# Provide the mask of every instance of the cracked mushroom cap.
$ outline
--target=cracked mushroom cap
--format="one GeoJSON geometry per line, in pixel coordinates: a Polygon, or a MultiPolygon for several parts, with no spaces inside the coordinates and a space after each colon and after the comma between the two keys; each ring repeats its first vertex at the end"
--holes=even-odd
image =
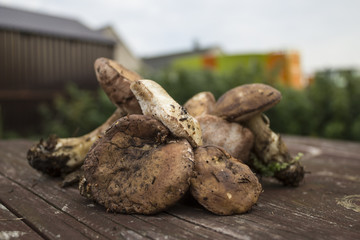
{"type": "Polygon", "coordinates": [[[213,115],[203,114],[205,115],[198,116],[197,119],[200,124],[202,132],[203,140],[203,145],[214,145],[225,149],[229,154],[235,158],[240,160],[244,163],[248,162],[250,151],[253,146],[254,140],[254,135],[249,129],[244,127],[238,123],[233,122],[229,122],[219,117],[213,115]]]}
{"type": "Polygon", "coordinates": [[[210,211],[219,215],[227,215],[244,213],[250,210],[252,206],[256,203],[261,192],[262,188],[257,178],[247,165],[241,163],[232,157],[222,149],[214,146],[206,146],[204,147],[200,147],[195,150],[195,177],[191,179],[191,193],[196,200],[203,206],[210,211]]]}
{"type": "Polygon", "coordinates": [[[185,109],[187,110],[189,114],[195,117],[199,116],[203,114],[211,114],[211,112],[212,112],[216,102],[215,98],[211,92],[200,92],[188,100],[184,105],[185,109]]]}
{"type": "Polygon", "coordinates": [[[215,108],[213,114],[226,119],[232,122],[246,121],[256,115],[269,109],[278,103],[281,99],[281,94],[279,91],[268,85],[262,84],[245,84],[232,89],[223,94],[218,100],[215,105],[215,108]]]}
{"type": "Polygon", "coordinates": [[[134,95],[130,89],[130,84],[135,81],[141,79],[141,76],[134,72],[128,69],[116,62],[112,60],[105,58],[98,58],[94,64],[97,79],[101,86],[113,104],[120,108],[124,110],[129,114],[142,114],[141,109],[134,95]]]}
{"type": "Polygon", "coordinates": [[[90,150],[83,165],[84,177],[80,184],[80,193],[104,206],[110,211],[125,213],[153,214],[161,211],[176,203],[187,192],[193,174],[193,153],[190,144],[184,139],[169,139],[169,131],[161,122],[149,116],[139,115],[129,115],[118,120],[109,128],[105,134],[90,150]]]}
{"type": "Polygon", "coordinates": [[[195,147],[202,145],[202,137],[200,125],[197,120],[188,113],[185,108],[180,105],[157,83],[151,80],[138,80],[140,81],[133,82],[130,87],[137,99],[144,115],[152,116],[162,122],[171,132],[173,134],[178,137],[187,139],[192,146],[195,147]]]}

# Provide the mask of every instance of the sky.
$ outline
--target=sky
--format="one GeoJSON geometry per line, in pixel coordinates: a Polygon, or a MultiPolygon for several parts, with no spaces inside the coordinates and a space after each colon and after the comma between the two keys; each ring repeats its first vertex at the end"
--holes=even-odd
{"type": "Polygon", "coordinates": [[[169,0],[0,0],[1,5],[18,8],[75,19],[94,29],[100,28],[106,25],[112,25],[117,32],[136,56],[145,57],[192,49],[195,40],[203,47],[219,46],[228,54],[255,53],[290,50],[300,51],[303,71],[308,74],[327,68],[346,68],[353,67],[360,68],[360,1],[356,0],[211,0],[183,0],[179,1],[169,0]]]}

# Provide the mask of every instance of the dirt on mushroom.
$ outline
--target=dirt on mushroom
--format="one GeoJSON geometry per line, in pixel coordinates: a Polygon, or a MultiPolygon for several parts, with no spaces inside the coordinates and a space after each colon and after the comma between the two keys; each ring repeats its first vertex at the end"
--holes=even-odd
{"type": "Polygon", "coordinates": [[[125,115],[125,114],[121,109],[117,109],[108,119],[106,122],[91,132],[83,136],[74,138],[60,138],[51,134],[47,140],[42,139],[28,150],[27,155],[28,164],[34,168],[44,173],[54,177],[66,175],[80,168],[88,151],[92,145],[105,131],[111,124],[119,118],[125,115]]]}
{"type": "Polygon", "coordinates": [[[118,120],[107,130],[105,134],[90,150],[83,165],[84,177],[80,185],[80,191],[82,195],[92,199],[104,206],[110,211],[125,213],[153,214],[162,211],[176,203],[188,190],[193,172],[194,157],[190,144],[184,139],[176,139],[170,135],[169,131],[161,122],[150,116],[138,115],[129,115],[118,120]]]}
{"type": "Polygon", "coordinates": [[[247,165],[241,163],[241,162],[234,158],[223,149],[213,146],[207,146],[203,147],[200,147],[195,150],[195,177],[191,179],[191,192],[195,199],[208,210],[219,215],[228,215],[242,213],[249,211],[256,202],[262,190],[262,188],[257,178],[247,165]]]}

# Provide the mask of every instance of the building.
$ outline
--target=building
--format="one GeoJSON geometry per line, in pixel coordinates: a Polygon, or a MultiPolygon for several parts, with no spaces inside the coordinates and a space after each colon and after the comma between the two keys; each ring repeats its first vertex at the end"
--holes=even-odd
{"type": "Polygon", "coordinates": [[[22,97],[31,96],[36,98],[48,95],[49,91],[59,90],[68,81],[74,82],[83,87],[94,88],[97,84],[93,70],[93,63],[98,56],[113,57],[113,52],[115,44],[114,40],[90,29],[76,20],[52,16],[10,8],[0,7],[0,76],[0,99],[17,97],[22,93],[28,92],[22,97]],[[48,93],[43,94],[43,90],[48,93]]]}
{"type": "Polygon", "coordinates": [[[268,71],[272,71],[277,70],[279,75],[279,79],[283,85],[291,87],[296,89],[300,89],[304,88],[307,84],[304,79],[301,68],[301,61],[299,51],[294,51],[274,52],[267,54],[266,59],[265,69],[268,71]]]}
{"type": "Polygon", "coordinates": [[[2,119],[4,128],[20,129],[37,122],[38,115],[36,110],[39,102],[51,101],[56,94],[62,91],[68,82],[76,83],[80,88],[97,89],[98,85],[93,65],[97,57],[119,58],[121,63],[125,65],[129,62],[130,67],[134,69],[138,67],[139,63],[116,34],[110,27],[99,30],[92,30],[77,20],[0,6],[0,115],[2,119]],[[26,115],[26,121],[23,120],[26,115]]]}
{"type": "Polygon", "coordinates": [[[281,51],[277,52],[239,54],[230,55],[226,54],[222,54],[200,53],[187,56],[181,56],[172,59],[168,64],[175,69],[186,69],[190,70],[209,69],[218,72],[224,73],[231,72],[236,68],[241,67],[245,69],[257,66],[264,70],[267,75],[272,76],[286,86],[292,87],[296,89],[301,89],[307,85],[302,76],[300,54],[296,51],[281,51]]]}
{"type": "Polygon", "coordinates": [[[144,66],[143,62],[133,54],[124,42],[123,40],[116,32],[112,27],[113,26],[107,26],[97,31],[99,31],[103,36],[106,36],[114,40],[116,44],[115,45],[113,54],[113,59],[118,62],[125,66],[125,67],[129,69],[137,72],[141,70],[144,66]]]}
{"type": "Polygon", "coordinates": [[[184,58],[189,58],[201,56],[218,56],[222,54],[223,54],[223,52],[220,47],[216,46],[209,47],[205,48],[200,48],[199,44],[195,43],[193,49],[192,49],[188,51],[185,51],[167,54],[152,57],[148,57],[142,58],[143,61],[151,72],[152,69],[154,71],[163,69],[172,66],[173,62],[179,59],[184,58]]]}

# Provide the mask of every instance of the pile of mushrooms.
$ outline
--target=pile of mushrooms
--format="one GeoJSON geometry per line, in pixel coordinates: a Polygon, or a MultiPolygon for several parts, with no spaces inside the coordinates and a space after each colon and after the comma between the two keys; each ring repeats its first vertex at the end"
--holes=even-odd
{"type": "Polygon", "coordinates": [[[117,108],[113,115],[103,124],[89,134],[76,138],[58,138],[51,135],[47,141],[42,140],[28,151],[27,158],[32,167],[52,176],[66,176],[65,181],[79,181],[80,194],[102,205],[109,211],[124,213],[154,214],[164,210],[175,204],[189,192],[204,207],[215,214],[228,215],[248,212],[257,201],[262,189],[257,177],[251,169],[258,172],[265,168],[271,169],[274,177],[287,185],[298,186],[304,176],[304,170],[297,158],[292,158],[280,137],[271,131],[268,120],[262,112],[275,105],[281,98],[280,92],[269,86],[262,84],[253,84],[243,85],[228,91],[216,101],[211,92],[203,92],[194,96],[181,106],[155,81],[142,79],[139,75],[108,59],[102,58],[95,61],[95,71],[100,85],[117,108]]]}

